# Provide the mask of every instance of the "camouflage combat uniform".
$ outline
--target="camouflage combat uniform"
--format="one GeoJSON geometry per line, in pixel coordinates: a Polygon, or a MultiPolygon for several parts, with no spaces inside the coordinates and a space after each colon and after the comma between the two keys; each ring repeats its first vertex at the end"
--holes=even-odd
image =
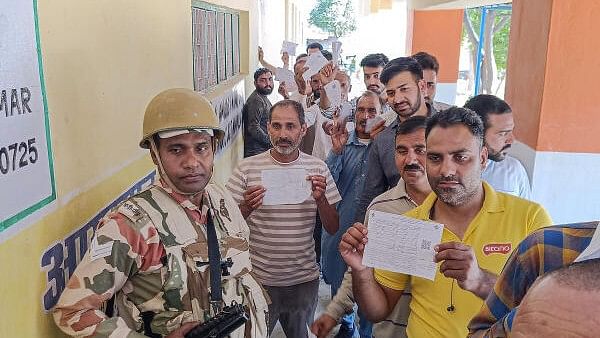
{"type": "Polygon", "coordinates": [[[233,262],[229,276],[222,276],[223,299],[227,305],[233,300],[248,306],[251,318],[250,323],[233,332],[232,337],[266,337],[266,314],[269,306],[262,289],[250,273],[251,269],[248,243],[249,229],[234,201],[222,188],[210,182],[204,191],[202,207],[198,208],[187,198],[158,183],[149,189],[127,200],[101,222],[87,252],[73,274],[53,312],[57,325],[66,333],[73,336],[115,337],[143,337],[143,325],[139,313],[149,311],[155,313],[151,326],[153,333],[166,335],[188,321],[204,321],[214,315],[209,304],[210,283],[205,224],[209,208],[216,228],[222,259],[232,258],[233,262]],[[104,302],[116,294],[115,303],[117,316],[109,319],[101,309],[104,302]]]}

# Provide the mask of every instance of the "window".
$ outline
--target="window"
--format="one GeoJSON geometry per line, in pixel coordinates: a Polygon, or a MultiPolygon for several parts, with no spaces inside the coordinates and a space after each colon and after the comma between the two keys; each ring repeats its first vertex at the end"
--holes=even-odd
{"type": "Polygon", "coordinates": [[[239,13],[194,0],[192,9],[193,61],[194,90],[199,91],[204,91],[240,73],[239,32],[239,13]]]}

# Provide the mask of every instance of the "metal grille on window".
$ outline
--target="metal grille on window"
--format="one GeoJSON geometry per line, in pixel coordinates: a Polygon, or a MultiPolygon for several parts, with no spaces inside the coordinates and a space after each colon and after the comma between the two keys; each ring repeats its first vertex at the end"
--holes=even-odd
{"type": "Polygon", "coordinates": [[[217,32],[217,42],[218,64],[217,73],[219,82],[226,80],[226,62],[225,43],[226,45],[225,36],[225,13],[217,13],[217,26],[216,24],[217,32]]]}
{"type": "Polygon", "coordinates": [[[194,55],[193,69],[194,75],[194,86],[195,90],[205,90],[208,86],[208,70],[207,47],[205,43],[207,30],[206,27],[206,11],[204,10],[193,8],[192,14],[193,18],[192,27],[193,27],[194,55]]]}
{"type": "Polygon", "coordinates": [[[240,73],[239,28],[239,14],[208,7],[204,8],[204,5],[200,4],[199,7],[192,7],[193,69],[194,88],[198,91],[204,91],[240,73]]]}
{"type": "Polygon", "coordinates": [[[232,30],[233,40],[232,38],[233,46],[233,70],[234,74],[238,74],[240,71],[240,58],[239,47],[240,49],[239,42],[239,15],[234,14],[232,18],[232,30]]]}
{"type": "Polygon", "coordinates": [[[231,24],[232,18],[232,14],[226,13],[224,18],[224,22],[225,48],[226,70],[226,76],[229,80],[234,74],[233,69],[233,53],[232,28],[231,24]]]}
{"type": "Polygon", "coordinates": [[[209,76],[208,87],[213,86],[218,83],[217,72],[217,62],[218,56],[216,36],[217,28],[217,14],[213,11],[207,11],[207,19],[208,25],[207,29],[208,35],[207,33],[208,55],[208,68],[209,76]]]}

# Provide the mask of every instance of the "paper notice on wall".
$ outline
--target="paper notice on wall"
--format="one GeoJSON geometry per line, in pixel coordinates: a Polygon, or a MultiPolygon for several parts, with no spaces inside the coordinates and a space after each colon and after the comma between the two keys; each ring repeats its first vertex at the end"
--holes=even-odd
{"type": "Polygon", "coordinates": [[[50,135],[42,72],[42,55],[36,35],[37,27],[37,19],[34,12],[35,2],[29,1],[16,1],[0,0],[0,156],[0,232],[55,199],[52,165],[51,147],[48,135],[50,135]]]}
{"type": "Polygon", "coordinates": [[[444,226],[442,224],[419,220],[400,215],[371,210],[369,214],[368,235],[368,241],[364,251],[363,264],[367,266],[434,280],[437,268],[437,264],[433,261],[435,253],[434,246],[440,243],[444,226]]]}

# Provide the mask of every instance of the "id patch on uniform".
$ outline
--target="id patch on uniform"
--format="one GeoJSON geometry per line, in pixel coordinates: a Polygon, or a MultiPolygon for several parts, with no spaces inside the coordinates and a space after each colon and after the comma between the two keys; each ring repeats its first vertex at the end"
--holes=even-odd
{"type": "Polygon", "coordinates": [[[93,261],[97,259],[98,259],[110,256],[112,252],[112,246],[113,248],[114,241],[110,241],[106,243],[102,244],[99,244],[96,236],[95,235],[91,243],[90,252],[90,260],[93,261]]]}

